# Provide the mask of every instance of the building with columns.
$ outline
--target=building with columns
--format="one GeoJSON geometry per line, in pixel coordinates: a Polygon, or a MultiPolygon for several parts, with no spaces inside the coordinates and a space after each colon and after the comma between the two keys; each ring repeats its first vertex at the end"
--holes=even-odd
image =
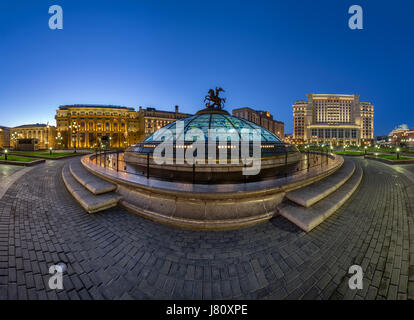
{"type": "Polygon", "coordinates": [[[360,102],[359,95],[325,94],[307,94],[307,101],[302,100],[296,101],[293,107],[293,143],[300,144],[308,143],[340,145],[368,145],[373,143],[374,139],[374,106],[369,102],[360,102]]]}
{"type": "Polygon", "coordinates": [[[274,133],[283,140],[284,138],[284,122],[274,120],[272,115],[266,111],[257,111],[252,109],[248,107],[244,107],[242,108],[232,109],[232,115],[241,118],[245,119],[261,126],[274,133]]]}
{"type": "Polygon", "coordinates": [[[50,147],[55,148],[56,136],[56,127],[46,124],[31,124],[23,125],[16,127],[10,129],[10,143],[13,148],[17,148],[17,143],[19,139],[37,139],[36,144],[39,149],[49,149],[50,147]]]}
{"type": "Polygon", "coordinates": [[[162,127],[178,119],[190,116],[190,114],[179,113],[177,105],[174,112],[164,111],[153,108],[145,108],[139,107],[138,111],[130,107],[107,105],[90,105],[68,105],[60,106],[56,113],[57,132],[56,139],[57,146],[61,146],[61,148],[92,148],[101,146],[105,142],[110,148],[125,148],[140,141],[148,135],[162,127]]]}
{"type": "Polygon", "coordinates": [[[98,147],[107,139],[111,148],[123,148],[133,143],[136,139],[138,131],[138,116],[134,109],[121,106],[105,105],[94,105],[79,104],[75,105],[66,105],[60,106],[56,112],[57,136],[56,135],[57,145],[62,145],[62,148],[89,148],[98,147]]]}

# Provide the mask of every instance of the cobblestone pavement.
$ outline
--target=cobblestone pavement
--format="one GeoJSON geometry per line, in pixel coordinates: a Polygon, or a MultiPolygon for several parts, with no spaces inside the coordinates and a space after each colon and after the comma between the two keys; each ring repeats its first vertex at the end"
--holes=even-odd
{"type": "Polygon", "coordinates": [[[405,165],[398,165],[401,167],[410,171],[414,173],[414,164],[409,164],[405,165]]]}
{"type": "Polygon", "coordinates": [[[61,168],[68,160],[41,164],[14,183],[0,201],[0,299],[7,299],[190,299],[220,299],[233,298],[258,299],[405,299],[414,297],[414,184],[390,166],[376,161],[358,160],[364,168],[364,178],[357,191],[346,204],[325,222],[307,235],[282,217],[276,217],[267,223],[241,230],[221,232],[200,232],[181,230],[153,223],[119,208],[115,208],[96,214],[86,214],[64,187],[61,177],[61,168]],[[64,290],[47,290],[49,265],[62,261],[69,266],[64,274],[64,290]],[[348,285],[348,268],[354,264],[362,265],[364,273],[364,290],[349,290],[348,285]]]}
{"type": "Polygon", "coordinates": [[[0,167],[0,184],[1,182],[1,178],[9,176],[16,172],[20,170],[25,167],[11,165],[7,165],[1,164],[0,167]]]}

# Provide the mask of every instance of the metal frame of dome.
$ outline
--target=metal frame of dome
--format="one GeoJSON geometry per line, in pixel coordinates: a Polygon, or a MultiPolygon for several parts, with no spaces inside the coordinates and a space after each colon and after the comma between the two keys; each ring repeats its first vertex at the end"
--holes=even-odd
{"type": "MultiPolygon", "coordinates": [[[[205,141],[205,160],[209,156],[208,129],[223,128],[236,131],[241,138],[241,129],[260,130],[261,135],[260,146],[261,169],[258,175],[248,177],[251,182],[275,177],[284,170],[295,167],[300,158],[300,154],[296,147],[282,142],[280,138],[268,130],[249,121],[238,117],[232,116],[225,110],[209,109],[200,110],[196,115],[179,120],[184,122],[184,138],[189,129],[198,128],[204,133],[205,141]]],[[[178,143],[175,132],[177,120],[152,134],[139,143],[128,148],[125,153],[124,158],[126,163],[134,166],[137,172],[151,171],[151,176],[161,179],[188,182],[194,180],[194,167],[184,161],[177,165],[177,148],[187,148],[196,141],[182,141],[180,138],[178,143]],[[174,165],[165,164],[159,166],[150,158],[153,154],[156,147],[165,141],[173,141],[173,151],[174,165]],[[158,135],[164,137],[160,130],[171,130],[173,140],[154,140],[153,137],[158,135]]],[[[245,141],[239,139],[238,146],[239,164],[234,164],[230,161],[232,154],[231,148],[227,148],[227,163],[211,163],[209,158],[204,164],[197,164],[197,183],[240,183],[247,178],[241,173],[245,166],[241,160],[241,149],[247,146],[249,151],[253,150],[253,140],[245,141]]],[[[221,144],[216,144],[217,160],[220,152],[219,148],[221,144]]],[[[227,141],[227,146],[231,146],[231,141],[227,141]]]]}
{"type": "MultiPolygon", "coordinates": [[[[261,134],[261,143],[283,143],[277,135],[264,128],[245,119],[234,116],[232,116],[223,110],[217,111],[204,110],[200,111],[195,115],[179,120],[184,122],[184,136],[191,128],[196,128],[202,130],[207,140],[208,134],[208,130],[214,128],[224,128],[230,130],[235,130],[241,138],[240,131],[241,129],[260,130],[261,134]]],[[[177,121],[176,121],[160,129],[167,129],[172,131],[174,142],[177,138],[175,136],[175,128],[177,121]]],[[[158,133],[155,132],[143,140],[143,143],[157,143],[162,141],[152,139],[158,133]]],[[[194,142],[192,141],[184,141],[187,142],[194,142]]]]}

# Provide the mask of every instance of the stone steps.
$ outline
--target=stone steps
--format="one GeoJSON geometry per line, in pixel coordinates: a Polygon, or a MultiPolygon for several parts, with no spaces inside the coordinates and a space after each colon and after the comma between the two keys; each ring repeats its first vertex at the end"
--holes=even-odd
{"type": "MultiPolygon", "coordinates": [[[[281,215],[286,218],[306,232],[310,231],[325,220],[344,204],[348,200],[359,185],[363,176],[363,170],[358,164],[352,175],[343,185],[320,201],[310,207],[305,207],[289,200],[286,200],[279,205],[277,209],[280,214],[281,215]]],[[[351,159],[346,161],[352,161],[351,159]]]]}
{"type": "Polygon", "coordinates": [[[326,197],[335,191],[343,185],[353,174],[355,170],[355,165],[353,161],[345,161],[341,168],[331,175],[317,182],[311,184],[307,186],[287,193],[286,198],[304,207],[309,207],[313,205],[322,199],[326,197]]]}
{"type": "Polygon", "coordinates": [[[96,195],[102,194],[114,191],[117,189],[116,185],[103,180],[91,173],[86,169],[83,166],[80,161],[72,161],[69,166],[69,169],[72,175],[78,182],[92,193],[96,195]]]}
{"type": "Polygon", "coordinates": [[[107,209],[116,206],[122,197],[112,191],[97,195],[89,191],[85,186],[78,182],[72,174],[70,169],[70,165],[66,165],[62,170],[62,177],[65,184],[68,190],[72,195],[85,210],[89,213],[93,213],[107,209]]]}

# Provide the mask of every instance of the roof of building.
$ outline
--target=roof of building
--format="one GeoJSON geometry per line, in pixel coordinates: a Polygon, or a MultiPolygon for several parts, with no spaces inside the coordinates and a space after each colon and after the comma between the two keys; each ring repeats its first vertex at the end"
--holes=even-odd
{"type": "Polygon", "coordinates": [[[0,129],[7,130],[11,129],[9,127],[1,126],[0,125],[0,129]]]}
{"type": "Polygon", "coordinates": [[[59,106],[60,111],[61,110],[64,110],[70,108],[100,108],[115,109],[119,109],[130,110],[135,111],[135,109],[133,108],[122,106],[112,105],[108,105],[90,104],[75,104],[71,105],[65,105],[59,106]]]}
{"type": "Polygon", "coordinates": [[[248,110],[255,111],[255,112],[257,111],[249,107],[241,107],[239,108],[235,108],[231,111],[233,112],[235,111],[248,110]]]}
{"type": "Polygon", "coordinates": [[[28,124],[15,127],[14,127],[15,129],[20,128],[35,127],[44,127],[48,126],[45,124],[41,124],[37,123],[35,124],[28,124]]]}
{"type": "Polygon", "coordinates": [[[178,113],[182,115],[185,115],[192,116],[192,114],[185,113],[178,111],[177,113],[174,109],[174,111],[161,110],[153,107],[146,107],[140,106],[139,109],[140,112],[146,112],[144,111],[151,112],[155,112],[166,113],[171,114],[178,113]]]}

